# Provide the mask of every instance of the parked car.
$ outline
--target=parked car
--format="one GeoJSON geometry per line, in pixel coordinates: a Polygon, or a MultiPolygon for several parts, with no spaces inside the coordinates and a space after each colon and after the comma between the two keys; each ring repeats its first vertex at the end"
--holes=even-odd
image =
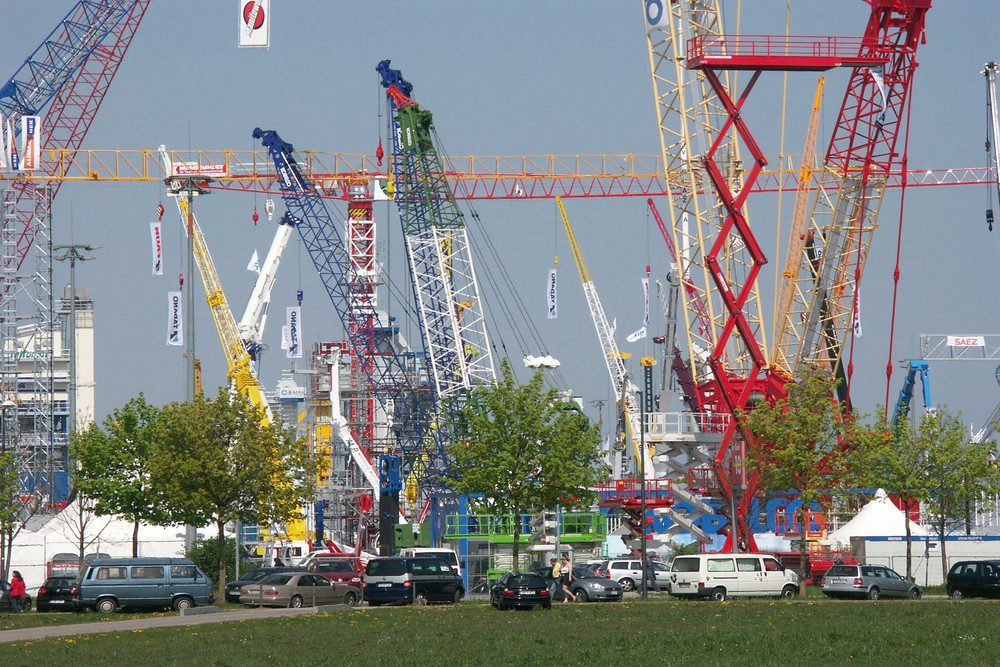
{"type": "MultiPolygon", "coordinates": [[[[620,601],[623,596],[623,587],[615,580],[597,576],[588,569],[581,566],[573,566],[573,579],[570,589],[579,602],[598,601],[620,601]]],[[[551,588],[553,600],[560,600],[565,596],[551,575],[551,567],[540,567],[533,570],[534,573],[544,578],[551,588]]]]}
{"type": "Polygon", "coordinates": [[[225,596],[225,601],[233,603],[240,603],[240,589],[245,585],[258,582],[272,574],[288,572],[305,572],[306,568],[294,567],[260,567],[251,570],[244,575],[240,579],[226,583],[225,596]]]}
{"type": "Polygon", "coordinates": [[[310,572],[318,574],[332,581],[356,586],[362,589],[363,583],[364,567],[358,558],[351,556],[346,556],[341,558],[325,558],[314,561],[306,568],[310,572]]]}
{"type": "Polygon", "coordinates": [[[47,578],[37,592],[35,603],[37,612],[45,612],[57,610],[73,611],[77,608],[76,600],[79,590],[76,584],[76,575],[72,576],[56,576],[47,578]]]}
{"type": "Polygon", "coordinates": [[[457,554],[454,549],[445,548],[413,547],[401,549],[398,555],[401,557],[413,557],[428,556],[437,557],[449,563],[459,577],[462,577],[462,566],[457,554]]]}
{"type": "Polygon", "coordinates": [[[507,572],[490,588],[490,602],[493,607],[499,610],[505,610],[513,608],[523,608],[530,609],[537,605],[545,609],[551,609],[552,601],[550,586],[550,582],[540,575],[532,573],[507,572]]]}
{"type": "Polygon", "coordinates": [[[332,582],[321,575],[305,572],[287,572],[268,575],[259,582],[245,585],[240,590],[240,602],[245,605],[254,606],[287,607],[298,608],[305,605],[314,606],[326,604],[343,604],[354,606],[361,598],[361,589],[356,586],[332,582]]]}
{"type": "Polygon", "coordinates": [[[949,598],[958,599],[965,597],[1000,597],[1000,560],[988,560],[986,561],[961,561],[954,564],[949,571],[946,581],[946,588],[949,598]]]}
{"type": "Polygon", "coordinates": [[[109,614],[120,608],[172,609],[178,611],[195,606],[205,606],[213,604],[215,595],[213,583],[191,560],[184,558],[120,558],[94,561],[84,569],[78,581],[79,592],[77,606],[82,609],[91,609],[109,614]]]}
{"type": "MultiPolygon", "coordinates": [[[[620,583],[625,591],[632,591],[639,588],[643,575],[640,559],[632,558],[618,558],[609,560],[599,565],[599,573],[620,583]]],[[[670,574],[669,568],[660,562],[651,560],[656,582],[659,587],[665,588],[669,582],[670,574]]]]}
{"type": "Polygon", "coordinates": [[[906,579],[888,567],[878,565],[836,564],[828,569],[822,581],[822,589],[825,595],[832,598],[851,597],[866,598],[872,600],[877,600],[883,597],[906,597],[918,600],[922,595],[922,589],[916,584],[906,579]]]}
{"type": "MultiPolygon", "coordinates": [[[[0,580],[0,611],[10,611],[13,609],[10,594],[10,582],[5,580],[0,580]]],[[[26,595],[22,601],[22,611],[30,611],[33,603],[30,595],[26,595]]]]}
{"type": "Polygon", "coordinates": [[[455,572],[450,563],[436,557],[416,557],[412,558],[374,558],[367,563],[364,579],[364,598],[371,607],[387,603],[393,603],[460,602],[465,594],[464,582],[455,572]]]}
{"type": "Polygon", "coordinates": [[[775,557],[768,554],[728,554],[716,553],[678,556],[672,560],[668,592],[675,597],[711,598],[716,601],[724,601],[730,596],[774,596],[786,598],[797,596],[800,579],[797,574],[785,568],[775,557]]]}

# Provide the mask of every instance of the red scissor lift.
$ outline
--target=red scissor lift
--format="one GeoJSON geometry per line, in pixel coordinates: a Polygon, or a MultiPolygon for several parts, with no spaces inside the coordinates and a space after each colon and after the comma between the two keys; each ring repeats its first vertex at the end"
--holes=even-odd
{"type": "MultiPolygon", "coordinates": [[[[873,150],[864,151],[864,145],[894,144],[898,123],[887,130],[879,124],[878,131],[891,133],[876,140],[869,136],[855,140],[855,134],[868,130],[877,122],[870,87],[864,80],[866,68],[886,68],[886,79],[901,82],[904,101],[912,74],[915,35],[922,32],[924,16],[931,0],[867,0],[873,9],[863,38],[744,35],[699,35],[687,41],[687,69],[701,69],[728,116],[701,162],[727,214],[704,260],[726,314],[708,361],[712,379],[698,385],[702,409],[731,415],[748,405],[752,396],[761,396],[771,401],[783,398],[788,379],[777,373],[766,373],[766,359],[743,310],[751,293],[765,257],[743,212],[744,204],[767,161],[746,124],[741,111],[763,71],[824,71],[837,67],[856,67],[848,88],[835,135],[827,157],[827,165],[862,150],[862,166],[872,168],[873,150]],[[733,191],[715,157],[726,135],[734,129],[754,159],[737,193],[733,191]],[[731,280],[723,270],[719,259],[730,240],[730,234],[737,234],[753,262],[741,282],[731,280]],[[725,350],[733,335],[738,336],[752,359],[745,377],[726,368],[725,350]],[[752,71],[748,83],[733,97],[716,72],[728,70],[752,71]],[[850,128],[844,146],[836,143],[845,126],[850,128]]],[[[733,445],[754,444],[752,432],[737,433],[736,420],[730,420],[711,466],[725,507],[732,514],[736,482],[742,483],[742,492],[735,500],[736,517],[729,517],[737,531],[730,530],[723,549],[730,551],[736,538],[740,549],[756,551],[756,545],[748,519],[749,504],[759,491],[759,476],[731,463],[741,458],[733,445]]]]}

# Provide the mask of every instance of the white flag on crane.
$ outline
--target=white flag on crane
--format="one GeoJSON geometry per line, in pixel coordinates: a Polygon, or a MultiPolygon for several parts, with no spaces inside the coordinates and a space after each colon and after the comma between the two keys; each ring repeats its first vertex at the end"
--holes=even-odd
{"type": "Polygon", "coordinates": [[[270,18],[270,0],[238,0],[240,14],[239,23],[239,48],[269,48],[270,18]]]}
{"type": "Polygon", "coordinates": [[[627,336],[626,340],[631,343],[646,338],[647,332],[647,328],[644,326],[638,330],[627,336]]]}
{"type": "Polygon", "coordinates": [[[302,358],[301,335],[301,311],[300,307],[286,307],[287,345],[286,358],[302,358]]]}
{"type": "Polygon", "coordinates": [[[183,317],[180,291],[172,291],[168,293],[168,333],[167,344],[173,346],[180,346],[184,344],[183,335],[183,317]]]}
{"type": "Polygon", "coordinates": [[[9,156],[9,144],[7,134],[7,124],[4,119],[1,111],[0,114],[0,169],[7,169],[9,156]]]}
{"type": "Polygon", "coordinates": [[[6,133],[7,141],[5,148],[7,154],[9,158],[8,163],[9,170],[18,170],[20,166],[19,161],[19,156],[16,144],[16,140],[14,132],[14,125],[12,119],[6,119],[6,133]]]}
{"type": "Polygon", "coordinates": [[[855,305],[853,319],[853,329],[855,338],[860,338],[862,335],[862,330],[860,318],[860,288],[858,288],[855,295],[855,305]]]}
{"type": "Polygon", "coordinates": [[[161,223],[157,222],[151,222],[150,227],[152,254],[152,275],[163,275],[162,258],[162,248],[161,223]]]}
{"type": "Polygon", "coordinates": [[[259,276],[260,272],[259,257],[258,252],[255,248],[251,259],[246,270],[256,272],[259,276]]]}
{"type": "Polygon", "coordinates": [[[669,20],[669,13],[666,7],[666,3],[672,0],[645,0],[645,10],[647,25],[647,34],[667,24],[669,20]]]}
{"type": "Polygon", "coordinates": [[[885,121],[887,108],[888,104],[887,99],[886,88],[883,75],[881,71],[874,68],[869,68],[869,71],[878,88],[882,102],[881,112],[876,121],[879,126],[885,121]]]}
{"type": "Polygon", "coordinates": [[[644,297],[644,311],[643,326],[648,328],[649,324],[650,301],[649,296],[649,278],[642,278],[642,285],[644,297]]]}
{"type": "Polygon", "coordinates": [[[40,159],[41,131],[41,118],[38,116],[21,116],[21,159],[20,170],[25,171],[32,171],[39,168],[40,159]]]}
{"type": "Polygon", "coordinates": [[[548,319],[557,319],[557,272],[556,268],[551,268],[548,273],[547,290],[548,319]]]}

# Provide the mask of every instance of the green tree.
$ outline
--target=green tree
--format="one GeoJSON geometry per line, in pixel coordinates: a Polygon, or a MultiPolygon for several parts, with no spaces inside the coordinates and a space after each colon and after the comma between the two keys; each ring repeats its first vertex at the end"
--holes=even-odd
{"type": "Polygon", "coordinates": [[[561,399],[555,389],[545,391],[543,376],[539,370],[525,386],[518,384],[506,358],[501,365],[501,376],[498,384],[475,389],[461,409],[461,418],[467,430],[466,437],[448,446],[447,452],[453,459],[448,485],[456,494],[482,494],[485,502],[495,512],[514,516],[513,567],[518,568],[522,513],[562,505],[587,507],[595,496],[590,489],[606,476],[600,464],[600,435],[598,426],[592,426],[575,404],[561,399]]]}
{"type": "Polygon", "coordinates": [[[132,523],[132,556],[137,557],[140,524],[167,525],[173,522],[163,503],[159,489],[150,482],[150,459],[154,444],[156,424],[160,417],[160,409],[147,403],[142,393],[108,415],[101,426],[91,422],[88,428],[73,435],[71,446],[73,455],[80,465],[75,477],[76,488],[93,503],[94,512],[100,516],[117,516],[132,523]]]}
{"type": "Polygon", "coordinates": [[[801,502],[797,520],[803,535],[800,541],[800,593],[804,595],[808,570],[806,530],[807,526],[807,512],[813,503],[822,503],[843,481],[847,462],[846,447],[849,436],[853,435],[850,420],[843,419],[835,399],[836,379],[829,379],[817,370],[809,370],[799,382],[788,384],[787,397],[772,403],[761,403],[749,411],[740,411],[737,417],[744,432],[749,431],[753,437],[748,439],[748,467],[759,474],[761,488],[768,492],[796,492],[801,502]]]}
{"type": "Polygon", "coordinates": [[[316,467],[306,443],[295,438],[294,433],[278,424],[265,424],[264,414],[222,387],[214,400],[199,394],[193,402],[171,404],[164,407],[156,430],[156,444],[150,461],[151,481],[161,492],[173,516],[190,525],[215,524],[218,532],[218,597],[223,600],[226,580],[225,524],[234,521],[262,525],[284,523],[301,516],[301,506],[309,500],[316,467]]]}
{"type": "MultiPolygon", "coordinates": [[[[215,582],[217,578],[216,568],[220,559],[219,552],[219,540],[214,539],[197,539],[186,553],[187,557],[193,562],[215,582]]],[[[226,558],[226,575],[227,581],[235,581],[235,557],[226,558]]],[[[256,567],[255,563],[240,557],[240,572],[244,574],[256,567]]],[[[228,536],[225,541],[225,552],[231,554],[235,554],[236,546],[236,540],[228,536]]]]}
{"type": "Polygon", "coordinates": [[[20,515],[22,505],[18,497],[18,493],[20,486],[16,466],[16,457],[14,453],[5,451],[0,454],[0,579],[9,580],[9,569],[12,552],[13,542],[21,528],[20,515]]]}

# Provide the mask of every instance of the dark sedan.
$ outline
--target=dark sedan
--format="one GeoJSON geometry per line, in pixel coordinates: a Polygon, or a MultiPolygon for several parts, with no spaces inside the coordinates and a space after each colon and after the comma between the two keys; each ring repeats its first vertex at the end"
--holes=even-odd
{"type": "Polygon", "coordinates": [[[280,566],[278,567],[262,567],[251,570],[237,580],[226,584],[225,596],[226,602],[240,603],[240,589],[245,585],[259,582],[266,577],[272,574],[291,572],[306,572],[305,568],[286,566],[280,566]]]}
{"type": "Polygon", "coordinates": [[[526,573],[508,572],[502,576],[498,582],[491,587],[490,594],[491,605],[498,610],[505,610],[513,608],[529,609],[537,605],[541,606],[545,609],[551,609],[551,595],[549,583],[542,577],[532,573],[526,573]]]}
{"type": "Polygon", "coordinates": [[[38,590],[35,602],[37,612],[60,611],[71,611],[76,610],[76,599],[78,592],[75,577],[49,577],[38,590]]]}
{"type": "MultiPolygon", "coordinates": [[[[579,602],[598,601],[622,601],[624,589],[618,581],[597,576],[589,569],[579,566],[573,566],[573,580],[570,586],[570,590],[579,602]]],[[[553,588],[553,599],[562,599],[564,595],[559,587],[551,576],[551,567],[536,568],[534,572],[545,579],[548,584],[553,588]]]]}

